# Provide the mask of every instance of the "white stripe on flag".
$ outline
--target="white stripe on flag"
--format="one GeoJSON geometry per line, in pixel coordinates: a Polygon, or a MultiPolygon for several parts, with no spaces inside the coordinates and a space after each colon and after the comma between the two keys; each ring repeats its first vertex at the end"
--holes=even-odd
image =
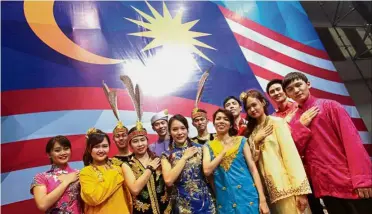
{"type": "Polygon", "coordinates": [[[262,45],[293,58],[314,66],[332,71],[336,71],[336,70],[333,64],[330,60],[326,60],[300,51],[291,47],[285,45],[266,36],[252,30],[244,26],[229,19],[226,20],[230,27],[232,31],[252,40],[262,45]]]}
{"type": "MultiPolygon", "coordinates": [[[[240,47],[247,61],[261,67],[271,71],[272,72],[277,74],[283,76],[291,72],[302,72],[300,71],[271,59],[243,47],[240,47]]],[[[334,82],[308,74],[306,75],[314,88],[331,93],[345,96],[349,96],[348,92],[346,88],[343,83],[334,82]]]]}
{"type": "MultiPolygon", "coordinates": [[[[2,132],[8,134],[3,134],[1,144],[41,138],[45,138],[60,135],[76,135],[85,134],[89,127],[96,127],[107,133],[111,133],[116,124],[116,120],[111,110],[69,110],[67,111],[61,111],[43,112],[5,116],[2,117],[2,132]]],[[[120,110],[120,114],[124,120],[125,125],[129,128],[134,127],[137,119],[135,111],[120,110]]],[[[150,123],[150,118],[155,114],[151,112],[143,112],[143,121],[149,121],[147,122],[143,122],[143,124],[149,134],[156,134],[150,123]]],[[[189,136],[197,136],[197,131],[191,124],[191,118],[186,117],[190,125],[189,136]]],[[[208,125],[208,131],[213,134],[215,131],[211,121],[208,125]]]]}

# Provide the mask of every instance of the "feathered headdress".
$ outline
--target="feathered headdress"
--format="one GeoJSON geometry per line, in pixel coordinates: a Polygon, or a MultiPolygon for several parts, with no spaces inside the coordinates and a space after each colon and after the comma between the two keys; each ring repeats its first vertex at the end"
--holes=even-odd
{"type": "Polygon", "coordinates": [[[142,108],[142,92],[138,84],[136,84],[135,89],[132,82],[132,81],[129,76],[125,75],[121,75],[123,76],[120,76],[121,81],[122,81],[127,89],[129,95],[132,101],[134,107],[137,114],[136,130],[130,133],[128,137],[128,143],[133,138],[140,135],[147,135],[147,133],[142,124],[142,117],[143,113],[142,108]]]}
{"type": "Polygon", "coordinates": [[[105,95],[116,118],[118,122],[114,129],[114,134],[116,134],[118,132],[125,131],[123,132],[128,132],[128,130],[123,124],[120,119],[119,111],[117,105],[117,96],[116,91],[111,91],[105,83],[103,80],[103,88],[105,95]]]}
{"type": "Polygon", "coordinates": [[[198,108],[199,110],[198,105],[201,99],[201,98],[204,88],[205,83],[209,75],[210,70],[212,69],[213,65],[211,67],[207,69],[201,77],[198,84],[198,88],[195,101],[194,108],[192,112],[192,119],[196,118],[201,116],[207,118],[207,116],[204,112],[200,112],[199,113],[198,108]]]}

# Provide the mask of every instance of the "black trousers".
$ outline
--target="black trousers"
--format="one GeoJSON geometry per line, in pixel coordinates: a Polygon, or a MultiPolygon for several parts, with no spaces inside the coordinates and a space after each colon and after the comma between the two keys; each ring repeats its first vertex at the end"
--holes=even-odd
{"type": "Polygon", "coordinates": [[[309,206],[311,210],[312,214],[324,214],[323,207],[320,202],[320,199],[319,198],[315,198],[314,194],[309,194],[308,196],[308,200],[309,206]]]}
{"type": "Polygon", "coordinates": [[[372,214],[372,199],[354,199],[356,200],[350,199],[343,199],[332,197],[327,196],[322,198],[327,210],[329,214],[372,214]]]}

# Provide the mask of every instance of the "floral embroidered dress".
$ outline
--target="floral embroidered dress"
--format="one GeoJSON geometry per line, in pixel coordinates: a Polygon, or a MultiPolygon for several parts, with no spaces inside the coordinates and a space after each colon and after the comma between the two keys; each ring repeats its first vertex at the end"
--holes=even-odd
{"type": "MultiPolygon", "coordinates": [[[[58,213],[69,214],[78,214],[82,213],[82,209],[80,195],[80,185],[78,181],[70,184],[65,191],[61,197],[53,206],[48,209],[45,213],[50,214],[58,213]]],[[[71,173],[78,171],[78,170],[70,168],[68,165],[64,168],[59,168],[54,164],[51,169],[47,172],[39,173],[34,177],[30,190],[31,194],[33,194],[33,188],[36,186],[45,186],[47,189],[47,195],[51,192],[61,184],[60,180],[58,180],[58,176],[62,174],[66,174],[71,173]]]]}
{"type": "MultiPolygon", "coordinates": [[[[135,197],[133,197],[133,214],[163,214],[171,213],[171,206],[169,203],[169,198],[166,190],[166,186],[163,177],[161,173],[161,169],[154,171],[146,185],[139,194],[135,197]]],[[[137,180],[143,173],[146,169],[141,163],[138,159],[133,156],[127,163],[131,168],[137,180]]]]}
{"type": "MultiPolygon", "coordinates": [[[[217,213],[210,193],[202,171],[202,146],[196,143],[192,143],[193,146],[197,147],[198,151],[194,156],[187,161],[180,175],[177,180],[174,184],[172,192],[171,201],[173,208],[173,213],[178,214],[212,214],[217,213]]],[[[181,158],[188,147],[187,146],[180,148],[174,146],[174,149],[168,152],[163,152],[163,157],[168,159],[173,168],[181,158]]]]}
{"type": "MultiPolygon", "coordinates": [[[[258,193],[253,181],[251,174],[246,162],[243,151],[246,142],[246,138],[239,136],[235,137],[233,137],[234,145],[226,154],[218,167],[214,170],[214,181],[216,193],[218,213],[228,214],[232,213],[239,214],[259,214],[259,204],[258,193]]],[[[216,139],[211,141],[206,145],[210,152],[212,161],[223,149],[223,144],[218,140],[216,139]]]]}

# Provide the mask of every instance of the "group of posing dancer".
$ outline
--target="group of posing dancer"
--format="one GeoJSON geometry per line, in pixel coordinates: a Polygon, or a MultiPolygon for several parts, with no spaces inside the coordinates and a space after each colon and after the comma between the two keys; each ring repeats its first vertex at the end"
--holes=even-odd
{"type": "Polygon", "coordinates": [[[208,116],[206,111],[197,107],[202,92],[204,79],[199,86],[196,102],[196,107],[191,113],[192,125],[198,130],[198,135],[190,140],[188,120],[179,113],[169,118],[166,110],[156,114],[151,119],[152,128],[157,132],[160,139],[149,145],[147,132],[141,121],[142,115],[140,93],[138,86],[134,89],[128,76],[121,78],[128,90],[137,113],[138,123],[129,130],[121,123],[114,100],[115,94],[104,88],[118,123],[113,132],[113,139],[100,130],[95,128],[89,129],[86,136],[86,148],[83,156],[84,168],[79,171],[69,167],[68,162],[71,155],[71,143],[65,136],[52,137],[47,144],[46,149],[53,165],[49,171],[37,174],[31,186],[31,192],[34,196],[38,208],[46,213],[98,213],[107,214],[148,213],[155,214],[170,213],[181,214],[216,213],[259,214],[276,213],[280,214],[323,213],[323,208],[319,201],[321,197],[329,214],[372,214],[372,167],[370,158],[364,148],[360,137],[350,117],[342,105],[332,100],[314,98],[310,93],[310,83],[303,73],[293,72],[285,76],[283,80],[273,80],[268,83],[266,92],[277,108],[273,115],[268,115],[269,102],[260,91],[251,89],[241,93],[240,99],[232,96],[225,99],[222,108],[213,113],[212,120],[216,133],[209,133],[207,128],[208,116]],[[120,152],[110,159],[108,155],[112,139],[120,152]],[[246,114],[246,119],[241,118],[241,112],[244,107],[246,114]]]}

